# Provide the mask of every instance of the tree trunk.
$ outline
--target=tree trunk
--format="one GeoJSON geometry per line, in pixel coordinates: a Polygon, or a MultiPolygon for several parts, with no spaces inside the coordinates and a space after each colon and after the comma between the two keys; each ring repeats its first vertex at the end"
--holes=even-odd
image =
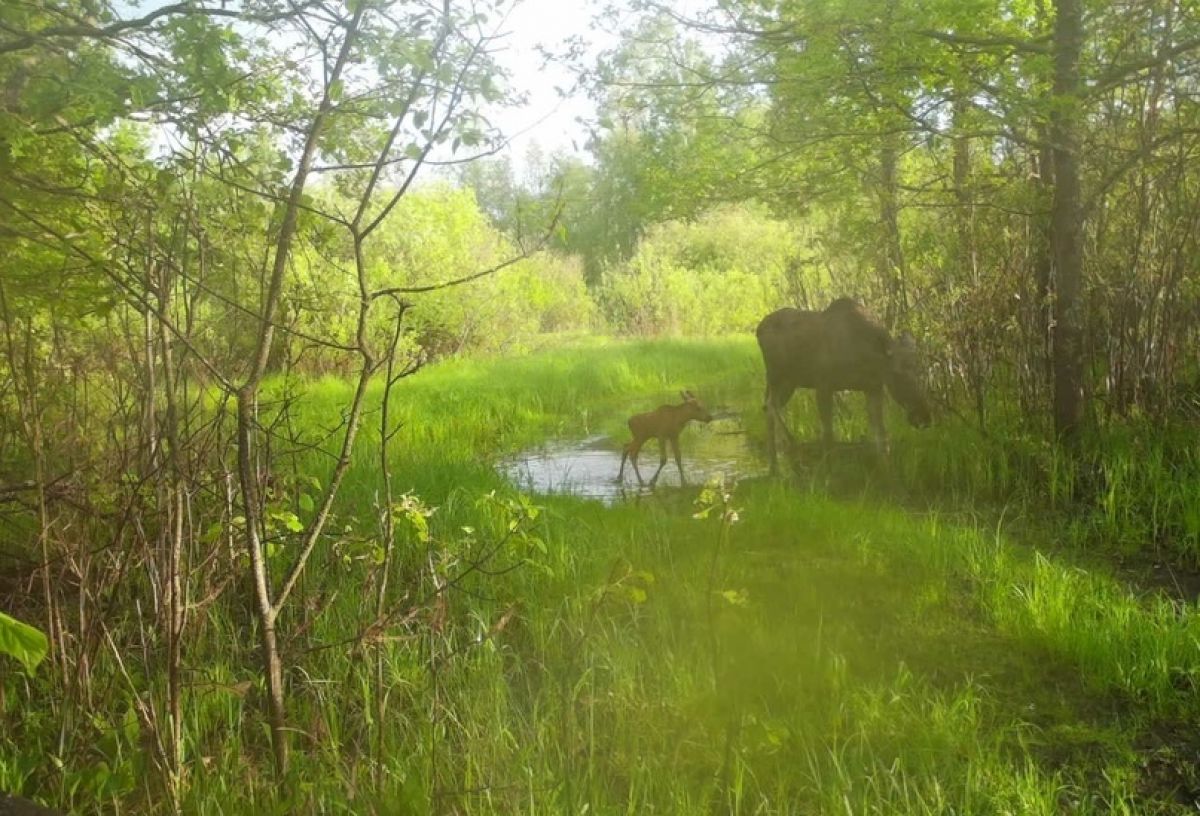
{"type": "MultiPolygon", "coordinates": [[[[264,671],[267,683],[268,711],[276,771],[280,780],[286,774],[288,762],[288,737],[281,656],[278,651],[276,632],[278,609],[273,602],[261,535],[263,510],[257,484],[259,476],[253,462],[253,456],[259,389],[267,368],[273,344],[275,323],[281,301],[285,273],[299,219],[302,198],[321,134],[334,106],[333,89],[339,85],[367,5],[360,2],[349,21],[335,62],[325,81],[322,99],[307,133],[287,200],[283,207],[274,249],[273,262],[261,307],[254,355],[244,383],[236,392],[238,482],[241,488],[246,542],[250,556],[264,671]]],[[[347,437],[352,442],[355,428],[353,419],[347,430],[347,437]]],[[[277,604],[282,605],[290,586],[282,591],[277,604]]]]}
{"type": "MultiPolygon", "coordinates": [[[[961,88],[956,88],[953,106],[953,186],[956,203],[955,222],[959,291],[978,292],[979,281],[974,232],[975,215],[970,184],[970,146],[966,120],[970,104],[969,94],[961,88]]],[[[964,310],[961,305],[963,299],[961,295],[956,298],[957,305],[955,317],[959,323],[964,337],[968,387],[975,407],[976,419],[982,432],[986,427],[986,372],[978,325],[978,316],[971,314],[972,308],[964,310]]],[[[968,297],[967,301],[974,306],[974,299],[968,297]]]]}
{"type": "Polygon", "coordinates": [[[1054,87],[1049,129],[1055,176],[1054,192],[1051,215],[1051,238],[1055,275],[1053,350],[1054,399],[1053,404],[1054,427],[1058,439],[1072,447],[1077,443],[1083,415],[1083,381],[1084,377],[1082,275],[1082,212],[1078,156],[1079,149],[1080,87],[1079,62],[1083,32],[1081,0],[1055,0],[1056,15],[1054,29],[1054,87]]]}
{"type": "Polygon", "coordinates": [[[885,316],[885,320],[889,330],[906,317],[908,308],[904,264],[898,219],[898,156],[897,137],[893,134],[886,134],[880,149],[880,171],[878,192],[882,238],[877,256],[877,271],[880,281],[885,287],[888,299],[885,316]]]}
{"type": "Polygon", "coordinates": [[[181,402],[184,398],[183,370],[172,350],[172,339],[168,324],[174,310],[173,299],[174,281],[168,264],[157,265],[153,288],[158,294],[158,315],[157,326],[158,360],[164,409],[162,417],[150,426],[158,431],[158,454],[161,458],[162,506],[166,512],[161,538],[160,557],[162,567],[158,572],[163,583],[163,620],[167,651],[167,664],[169,743],[166,754],[170,766],[164,770],[174,812],[179,812],[184,758],[183,696],[185,686],[183,676],[183,639],[187,613],[185,539],[185,519],[189,516],[186,465],[180,423],[182,417],[181,402]]]}

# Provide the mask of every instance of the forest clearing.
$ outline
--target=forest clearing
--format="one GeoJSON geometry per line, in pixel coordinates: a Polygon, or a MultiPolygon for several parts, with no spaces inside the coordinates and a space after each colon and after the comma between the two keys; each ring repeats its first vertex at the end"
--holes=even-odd
{"type": "Polygon", "coordinates": [[[25,0],[0,5],[0,816],[71,814],[1181,814],[1200,808],[1200,115],[1200,14],[1189,0],[964,3],[959,0],[440,0],[25,0]]]}
{"type": "MultiPolygon", "coordinates": [[[[520,359],[452,362],[433,367],[392,395],[399,450],[391,477],[399,497],[396,573],[404,590],[384,616],[400,636],[387,638],[369,586],[377,579],[378,435],[364,429],[361,457],[344,479],[338,534],[302,589],[312,602],[290,614],[288,628],[304,633],[303,671],[292,679],[289,711],[296,728],[290,794],[272,785],[253,643],[237,635],[237,611],[200,615],[190,624],[188,754],[198,756],[182,806],[186,812],[564,812],[576,809],[693,812],[723,801],[734,812],[1183,812],[1194,788],[1195,717],[1196,618],[1172,590],[1106,567],[1104,512],[1096,507],[1092,528],[1064,534],[1076,512],[1008,497],[1005,476],[982,470],[967,427],[951,447],[935,431],[901,430],[889,479],[870,468],[871,456],[818,465],[797,481],[766,478],[756,350],[748,339],[721,341],[586,342],[520,359]],[[520,498],[494,466],[506,455],[553,437],[611,434],[614,466],[630,394],[650,403],[686,384],[744,415],[758,471],[711,491],[665,486],[607,505],[567,494],[520,498]],[[378,664],[390,677],[385,700],[374,685],[378,664]]],[[[92,717],[78,770],[63,769],[64,797],[119,797],[137,811],[152,797],[133,702],[92,717]]],[[[7,737],[6,786],[45,784],[44,757],[55,755],[59,732],[26,713],[7,737]]],[[[352,385],[327,377],[296,395],[295,423],[316,428],[352,385]]],[[[327,458],[308,453],[295,459],[289,506],[302,513],[311,484],[328,478],[327,458]]],[[[38,689],[12,674],[7,698],[33,707],[38,689]]],[[[702,448],[704,431],[694,430],[686,443],[702,448]]]]}

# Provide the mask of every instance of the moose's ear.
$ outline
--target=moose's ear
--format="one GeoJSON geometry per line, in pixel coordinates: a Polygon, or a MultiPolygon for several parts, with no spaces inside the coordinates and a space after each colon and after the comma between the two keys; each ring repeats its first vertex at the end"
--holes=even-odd
{"type": "Polygon", "coordinates": [[[680,393],[683,400],[686,401],[694,401],[695,397],[690,390],[682,390],[680,393]]]}

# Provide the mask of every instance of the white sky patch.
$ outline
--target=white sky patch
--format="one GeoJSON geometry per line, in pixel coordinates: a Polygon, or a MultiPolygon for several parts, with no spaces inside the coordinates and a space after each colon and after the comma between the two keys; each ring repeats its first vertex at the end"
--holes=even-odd
{"type": "Polygon", "coordinates": [[[572,37],[582,37],[589,42],[588,52],[592,55],[613,43],[613,35],[592,29],[596,0],[520,0],[508,17],[502,51],[496,54],[496,60],[509,71],[512,90],[527,95],[526,105],[488,112],[492,121],[511,141],[505,152],[517,168],[521,167],[527,152],[534,143],[546,153],[583,153],[588,131],[580,121],[595,118],[595,105],[582,88],[577,87],[577,78],[571,69],[557,61],[547,62],[540,49],[561,52],[572,37]]]}
{"type": "MultiPolygon", "coordinates": [[[[558,62],[546,62],[538,46],[560,53],[570,38],[581,37],[586,44],[583,61],[591,67],[599,54],[618,46],[619,33],[598,27],[595,18],[604,0],[516,0],[505,26],[504,50],[495,57],[511,74],[509,81],[513,90],[526,93],[528,98],[524,106],[487,112],[491,120],[511,142],[501,154],[509,156],[518,175],[522,172],[526,155],[531,146],[536,145],[547,155],[559,152],[584,156],[588,137],[587,122],[596,119],[596,104],[577,83],[577,78],[570,68],[558,62]],[[559,87],[567,92],[566,98],[559,97],[559,87]]],[[[683,20],[699,19],[714,8],[713,0],[667,0],[667,4],[683,20]]],[[[721,57],[729,47],[725,37],[691,30],[685,34],[699,43],[714,57],[721,57]]],[[[617,26],[632,24],[637,13],[626,7],[617,26]]]]}
{"type": "MultiPolygon", "coordinates": [[[[508,14],[498,30],[505,35],[494,46],[494,59],[509,72],[508,85],[514,93],[525,95],[524,105],[493,106],[480,110],[508,141],[498,155],[509,157],[518,176],[523,172],[529,151],[536,146],[544,156],[561,153],[587,157],[588,123],[596,119],[596,105],[581,85],[573,67],[559,60],[547,59],[543,51],[561,54],[576,37],[584,42],[582,62],[590,67],[599,54],[618,45],[618,34],[597,23],[596,17],[609,0],[514,0],[500,5],[499,10],[508,14]]],[[[136,17],[166,4],[169,0],[115,0],[115,9],[121,17],[136,17]]],[[[673,0],[672,7],[683,17],[693,16],[701,9],[711,7],[711,0],[673,0]]],[[[627,9],[616,26],[632,22],[636,14],[627,9]]],[[[451,159],[439,149],[431,159],[451,159]]]]}
{"type": "MultiPolygon", "coordinates": [[[[616,38],[610,33],[593,30],[593,16],[598,10],[600,0],[514,0],[500,9],[509,13],[500,29],[505,35],[496,45],[495,59],[510,73],[508,84],[514,92],[525,95],[526,103],[519,106],[499,106],[483,111],[509,142],[499,155],[507,155],[519,171],[530,148],[536,144],[546,155],[557,152],[584,154],[588,129],[580,122],[594,119],[596,106],[580,86],[573,70],[561,62],[544,58],[542,48],[560,54],[572,38],[581,37],[588,43],[588,59],[592,60],[600,50],[613,46],[616,38]]],[[[114,7],[120,17],[129,18],[140,16],[167,4],[168,0],[115,0],[114,7]]]]}

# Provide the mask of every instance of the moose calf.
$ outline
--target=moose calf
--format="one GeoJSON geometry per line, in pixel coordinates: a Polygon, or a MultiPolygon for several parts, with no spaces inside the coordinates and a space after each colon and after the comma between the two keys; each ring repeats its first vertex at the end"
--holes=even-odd
{"type": "Polygon", "coordinates": [[[624,447],[618,479],[622,481],[626,460],[631,458],[634,471],[640,485],[645,484],[638,468],[638,457],[641,449],[650,438],[658,438],[660,453],[660,464],[649,484],[653,488],[667,460],[667,442],[671,445],[680,475],[681,484],[685,484],[679,446],[679,435],[688,422],[693,420],[706,423],[712,421],[713,417],[690,391],[682,391],[681,395],[684,401],[681,405],[663,405],[652,411],[635,415],[627,421],[634,439],[624,447]]]}

